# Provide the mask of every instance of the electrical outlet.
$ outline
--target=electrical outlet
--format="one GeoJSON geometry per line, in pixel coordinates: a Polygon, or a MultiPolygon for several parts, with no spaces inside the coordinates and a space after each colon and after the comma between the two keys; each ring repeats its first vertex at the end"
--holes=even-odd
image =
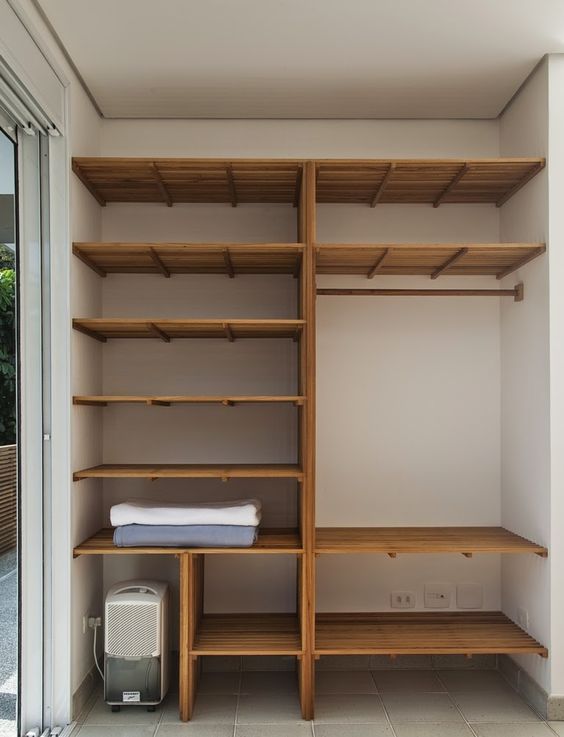
{"type": "Polygon", "coordinates": [[[391,608],[406,609],[415,607],[415,595],[413,592],[399,591],[391,591],[391,608]]]}
{"type": "Polygon", "coordinates": [[[528,630],[529,624],[529,618],[528,611],[524,608],[517,608],[517,624],[525,630],[528,630]]]}
{"type": "Polygon", "coordinates": [[[425,608],[449,608],[451,601],[451,584],[437,583],[435,584],[426,584],[424,591],[424,604],[425,608]]]}

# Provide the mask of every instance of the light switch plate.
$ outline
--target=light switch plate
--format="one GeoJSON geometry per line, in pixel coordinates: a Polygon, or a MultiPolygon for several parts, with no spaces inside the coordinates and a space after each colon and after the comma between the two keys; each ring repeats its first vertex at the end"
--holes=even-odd
{"type": "Polygon", "coordinates": [[[452,585],[445,583],[434,583],[432,584],[425,584],[424,593],[424,604],[425,608],[449,608],[451,603],[452,585]]]}
{"type": "Polygon", "coordinates": [[[465,583],[457,585],[456,594],[456,598],[457,608],[462,609],[481,609],[483,606],[483,585],[476,583],[465,583]]]}

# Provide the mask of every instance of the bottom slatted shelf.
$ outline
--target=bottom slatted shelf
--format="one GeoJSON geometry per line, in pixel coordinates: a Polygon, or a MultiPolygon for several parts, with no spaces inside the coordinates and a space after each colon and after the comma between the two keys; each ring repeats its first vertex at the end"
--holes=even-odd
{"type": "Polygon", "coordinates": [[[531,653],[547,657],[549,651],[501,612],[395,613],[380,613],[318,614],[316,624],[316,655],[341,654],[382,654],[386,655],[443,654],[504,654],[531,653]]]}
{"type": "Polygon", "coordinates": [[[206,614],[200,620],[195,635],[194,644],[191,654],[196,655],[298,655],[302,652],[297,616],[290,614],[206,614]]]}

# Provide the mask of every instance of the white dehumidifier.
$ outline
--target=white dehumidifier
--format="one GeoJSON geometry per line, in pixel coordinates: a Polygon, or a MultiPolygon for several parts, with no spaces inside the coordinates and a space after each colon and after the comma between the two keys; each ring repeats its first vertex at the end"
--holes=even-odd
{"type": "Polygon", "coordinates": [[[104,690],[104,698],[114,711],[119,711],[121,706],[134,704],[146,706],[151,711],[162,701],[168,690],[169,671],[168,654],[168,614],[169,592],[168,584],[156,581],[133,580],[114,585],[108,591],[105,604],[104,690]]]}

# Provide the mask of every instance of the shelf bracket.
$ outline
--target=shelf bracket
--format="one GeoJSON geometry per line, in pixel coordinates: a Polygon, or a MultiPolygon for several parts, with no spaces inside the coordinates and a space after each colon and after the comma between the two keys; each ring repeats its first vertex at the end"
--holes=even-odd
{"type": "Polygon", "coordinates": [[[153,162],[151,165],[151,172],[159,190],[164,201],[168,207],[172,207],[173,203],[172,199],[168,190],[165,184],[161,174],[156,164],[153,162]]]}
{"type": "Polygon", "coordinates": [[[90,193],[102,207],[106,207],[106,201],[105,199],[88,179],[83,172],[80,166],[73,159],[72,165],[72,169],[74,172],[90,193]]]}
{"type": "Polygon", "coordinates": [[[382,181],[374,194],[370,204],[370,208],[374,208],[381,198],[389,182],[391,177],[394,172],[396,164],[394,162],[390,163],[386,173],[382,181]]]}
{"type": "Polygon", "coordinates": [[[451,267],[467,254],[469,249],[467,247],[463,247],[451,256],[440,266],[431,274],[431,279],[433,280],[437,278],[451,267]]]}
{"type": "Polygon", "coordinates": [[[471,558],[473,557],[473,553],[469,552],[462,552],[461,554],[466,558],[471,558]]]}
{"type": "Polygon", "coordinates": [[[78,331],[100,342],[105,343],[107,342],[107,338],[104,336],[88,328],[83,326],[79,323],[73,321],[73,328],[78,331]]]}
{"type": "Polygon", "coordinates": [[[103,268],[99,266],[89,257],[81,252],[79,248],[73,245],[72,250],[73,254],[87,266],[96,273],[103,278],[107,277],[107,272],[103,268]]]}
{"type": "Polygon", "coordinates": [[[151,406],[160,406],[167,407],[171,406],[171,403],[166,401],[154,399],[147,400],[147,404],[151,406]]]}
{"type": "Polygon", "coordinates": [[[528,263],[534,259],[546,250],[544,246],[543,248],[536,249],[533,253],[529,254],[515,262],[505,269],[496,275],[496,279],[499,280],[512,273],[528,263]]]}
{"type": "Polygon", "coordinates": [[[149,322],[147,325],[150,331],[155,337],[159,338],[165,342],[170,343],[171,339],[170,336],[165,333],[162,329],[158,327],[155,323],[149,322]]]}
{"type": "Polygon", "coordinates": [[[224,248],[223,253],[224,261],[227,273],[230,279],[235,277],[235,273],[230,253],[229,248],[224,248]]]}
{"type": "Polygon", "coordinates": [[[231,205],[233,208],[237,207],[238,201],[233,172],[232,164],[228,164],[226,168],[226,173],[228,186],[230,194],[231,201],[231,205]]]}
{"type": "Polygon", "coordinates": [[[367,274],[367,279],[372,279],[376,274],[383,266],[386,259],[389,255],[391,251],[391,248],[385,248],[382,254],[378,258],[373,265],[367,274]]]}
{"type": "Polygon", "coordinates": [[[387,554],[389,558],[394,559],[398,558],[397,557],[397,553],[395,552],[388,552],[387,554]]]}
{"type": "Polygon", "coordinates": [[[231,400],[226,399],[221,401],[221,404],[226,407],[233,407],[235,403],[231,400]]]}
{"type": "Polygon", "coordinates": [[[470,167],[466,162],[460,169],[447,186],[443,190],[435,200],[433,203],[433,208],[438,208],[445,198],[452,190],[470,170],[470,167]]]}
{"type": "Polygon", "coordinates": [[[222,327],[225,333],[225,336],[229,342],[234,342],[235,339],[232,332],[230,325],[227,323],[223,323],[222,327]]]}
{"type": "Polygon", "coordinates": [[[300,252],[296,254],[296,263],[293,272],[293,278],[297,279],[299,276],[301,271],[303,259],[303,256],[302,252],[300,252]]]}
{"type": "Polygon", "coordinates": [[[512,188],[498,199],[496,203],[496,207],[500,207],[507,201],[531,179],[540,171],[544,168],[545,164],[544,162],[539,162],[531,168],[512,188]]]}
{"type": "Polygon", "coordinates": [[[165,278],[170,278],[171,275],[169,270],[165,266],[160,258],[154,248],[150,247],[148,250],[150,256],[157,268],[165,278]]]}

